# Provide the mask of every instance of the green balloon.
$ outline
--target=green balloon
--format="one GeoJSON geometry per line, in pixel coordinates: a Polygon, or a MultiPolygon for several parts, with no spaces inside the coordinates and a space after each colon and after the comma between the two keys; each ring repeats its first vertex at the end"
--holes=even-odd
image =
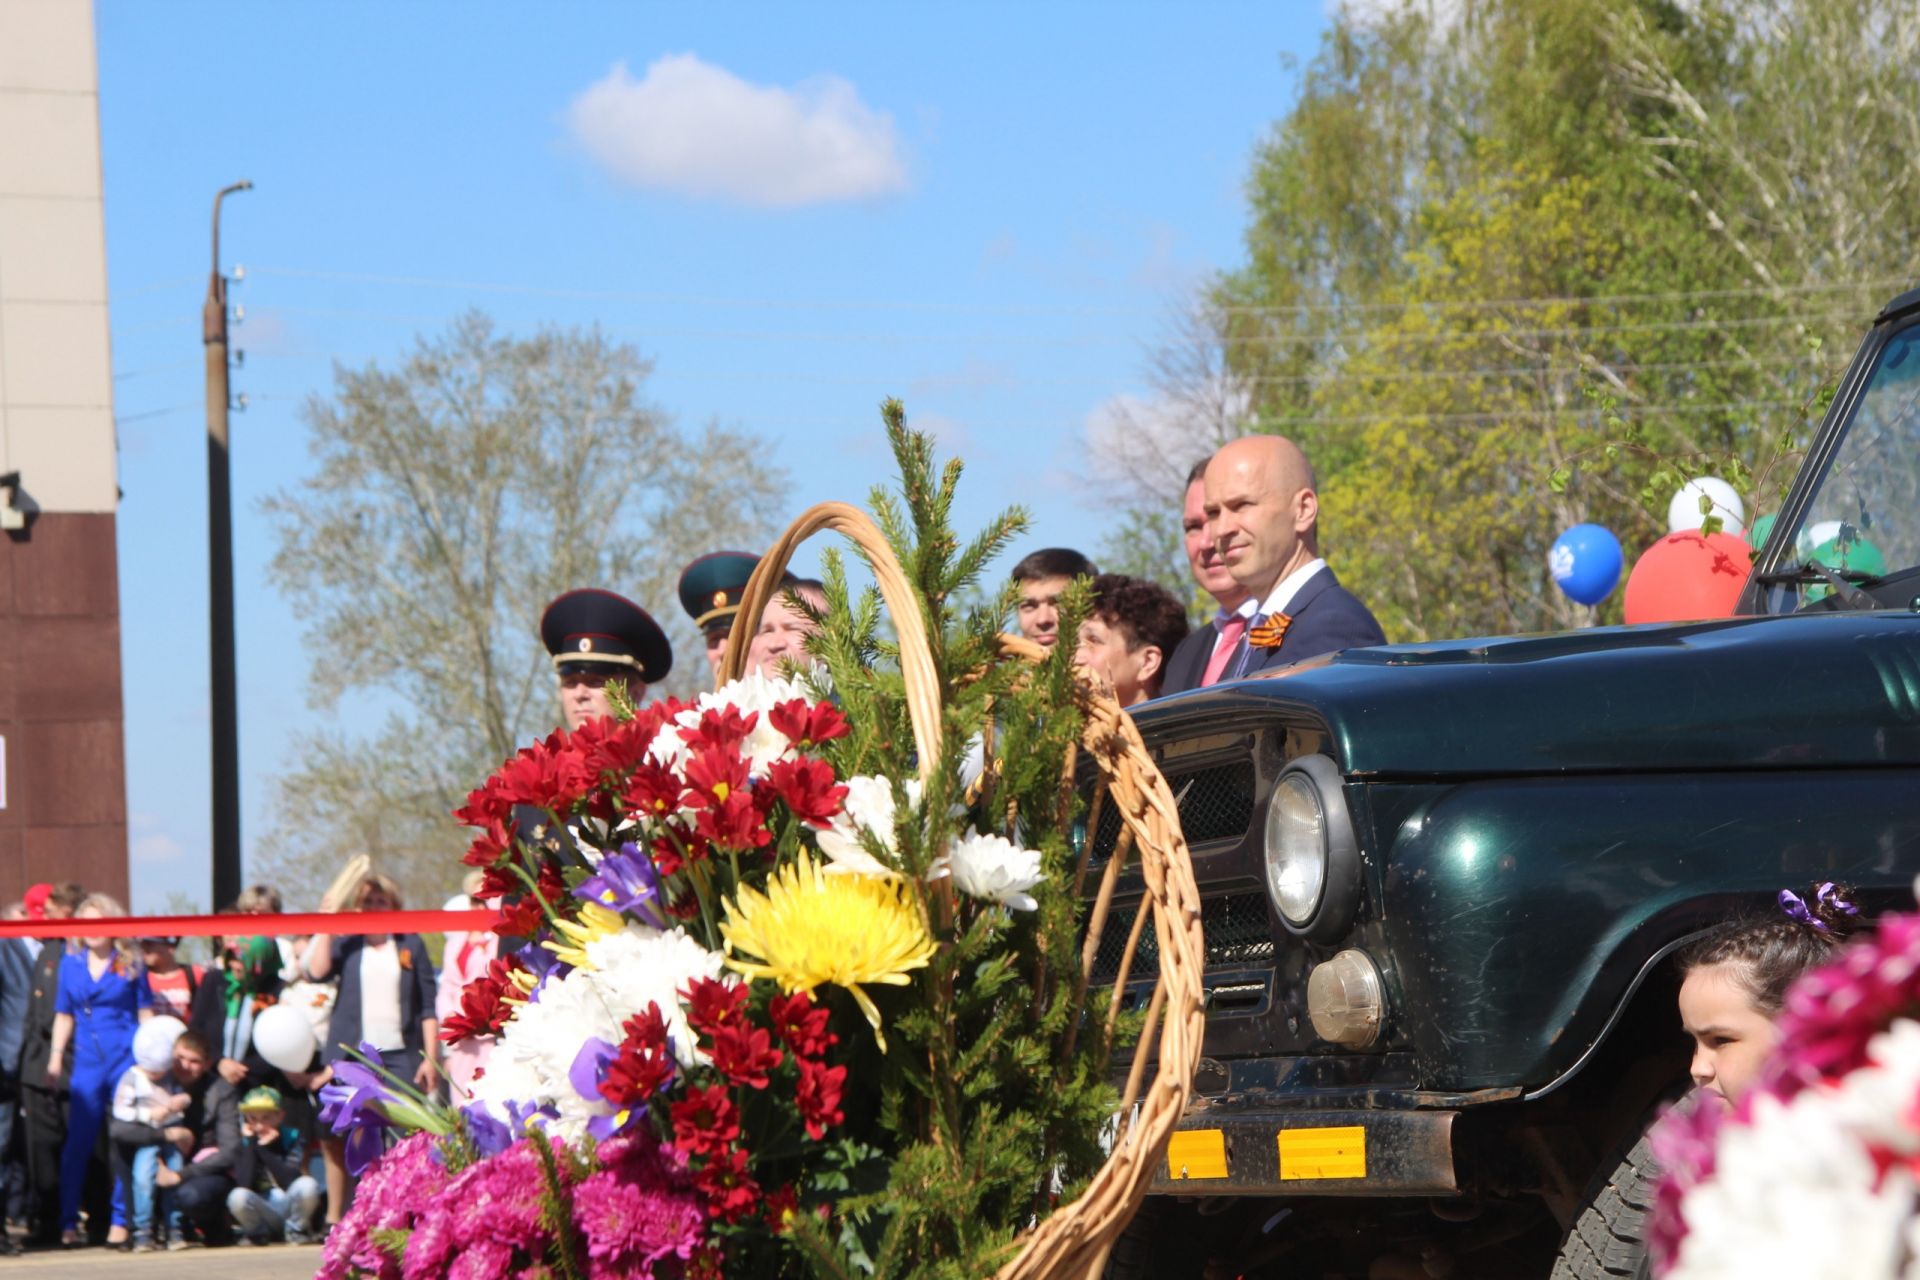
{"type": "Polygon", "coordinates": [[[1776,521],[1776,514],[1768,513],[1755,519],[1749,531],[1748,538],[1750,545],[1757,554],[1763,548],[1776,521]]]}
{"type": "MultiPolygon", "coordinates": [[[[1836,537],[1820,544],[1813,550],[1810,558],[1833,569],[1875,576],[1884,575],[1889,569],[1884,555],[1876,545],[1863,538],[1856,538],[1844,545],[1836,537]]],[[[1816,602],[1831,594],[1831,587],[1824,583],[1815,583],[1807,588],[1805,598],[1808,603],[1816,602]]]]}

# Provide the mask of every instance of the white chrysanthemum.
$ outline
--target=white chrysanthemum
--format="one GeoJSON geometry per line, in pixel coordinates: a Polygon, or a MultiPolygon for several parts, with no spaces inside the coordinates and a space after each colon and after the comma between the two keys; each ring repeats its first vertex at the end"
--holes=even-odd
{"type": "Polygon", "coordinates": [[[560,979],[550,978],[541,985],[537,998],[521,1005],[503,1029],[490,1056],[486,1072],[476,1086],[476,1097],[500,1118],[505,1117],[505,1102],[558,1108],[561,1122],[555,1132],[572,1139],[582,1133],[587,1119],[606,1108],[579,1097],[569,1081],[569,1072],[583,1044],[592,1036],[616,1044],[623,1038],[618,1020],[592,985],[590,972],[577,969],[560,979]]]}
{"type": "MultiPolygon", "coordinates": [[[[898,876],[897,804],[892,781],[878,775],[856,775],[845,780],[848,791],[841,813],[835,815],[829,828],[816,833],[817,846],[830,863],[824,870],[829,873],[898,876]],[[885,863],[869,853],[861,833],[871,833],[890,858],[885,863]]],[[[918,807],[923,788],[918,778],[904,784],[909,803],[918,807]]]]}
{"type": "Polygon", "coordinates": [[[756,723],[741,745],[751,775],[761,778],[772,764],[794,753],[793,743],[770,724],[768,714],[775,706],[798,699],[811,705],[817,702],[803,681],[751,672],[719,689],[700,694],[693,705],[677,715],[659,731],[648,751],[655,760],[677,770],[683,767],[689,755],[679,729],[696,727],[705,712],[732,706],[743,714],[757,713],[756,723]]]}
{"type": "Polygon", "coordinates": [[[1027,891],[1044,878],[1039,851],[1021,848],[1003,837],[972,831],[954,843],[944,861],[956,888],[972,896],[997,901],[1011,908],[1027,911],[1036,911],[1038,903],[1027,891]]]}
{"type": "MultiPolygon", "coordinates": [[[[626,930],[587,942],[585,950],[593,967],[588,979],[594,994],[618,1025],[645,1010],[649,1003],[658,1003],[677,1058],[684,1067],[705,1061],[697,1049],[678,994],[697,978],[722,978],[725,957],[702,946],[681,928],[663,934],[638,926],[629,926],[626,930]]],[[[624,1035],[617,1030],[609,1041],[618,1044],[624,1035]]]]}

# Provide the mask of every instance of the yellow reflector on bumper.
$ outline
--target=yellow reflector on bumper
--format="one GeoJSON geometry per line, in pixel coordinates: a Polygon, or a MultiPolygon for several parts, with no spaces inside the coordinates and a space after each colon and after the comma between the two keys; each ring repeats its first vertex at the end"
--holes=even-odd
{"type": "Polygon", "coordinates": [[[1229,1175],[1223,1130],[1179,1130],[1172,1134],[1168,1146],[1168,1175],[1171,1180],[1225,1178],[1229,1175]]]}
{"type": "Polygon", "coordinates": [[[1284,1129],[1278,1133],[1279,1176],[1282,1181],[1352,1178],[1366,1178],[1365,1128],[1358,1126],[1345,1127],[1284,1129]]]}

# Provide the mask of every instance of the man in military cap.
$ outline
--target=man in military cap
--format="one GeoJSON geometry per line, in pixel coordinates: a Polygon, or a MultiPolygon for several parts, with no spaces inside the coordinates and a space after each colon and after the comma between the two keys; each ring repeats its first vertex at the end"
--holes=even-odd
{"type": "Polygon", "coordinates": [[[759,560],[758,556],[740,551],[718,551],[699,557],[686,566],[679,580],[678,593],[682,606],[703,634],[706,654],[713,678],[717,682],[727,649],[727,640],[747,584],[759,560]]]}
{"type": "Polygon", "coordinates": [[[570,731],[593,719],[613,713],[607,686],[613,681],[624,685],[627,698],[637,704],[644,697],[647,685],[663,679],[672,668],[672,652],[665,634],[645,610],[618,594],[600,589],[578,589],[559,596],[545,609],[539,630],[559,675],[561,704],[566,728],[570,731]]]}

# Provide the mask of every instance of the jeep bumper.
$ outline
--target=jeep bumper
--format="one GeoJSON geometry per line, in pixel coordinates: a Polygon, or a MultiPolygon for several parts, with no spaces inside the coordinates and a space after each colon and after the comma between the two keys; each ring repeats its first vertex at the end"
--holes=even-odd
{"type": "Polygon", "coordinates": [[[1453,1126],[1459,1112],[1453,1109],[1314,1111],[1195,1111],[1183,1118],[1149,1190],[1157,1195],[1442,1196],[1458,1193],[1453,1150],[1453,1126]]]}

